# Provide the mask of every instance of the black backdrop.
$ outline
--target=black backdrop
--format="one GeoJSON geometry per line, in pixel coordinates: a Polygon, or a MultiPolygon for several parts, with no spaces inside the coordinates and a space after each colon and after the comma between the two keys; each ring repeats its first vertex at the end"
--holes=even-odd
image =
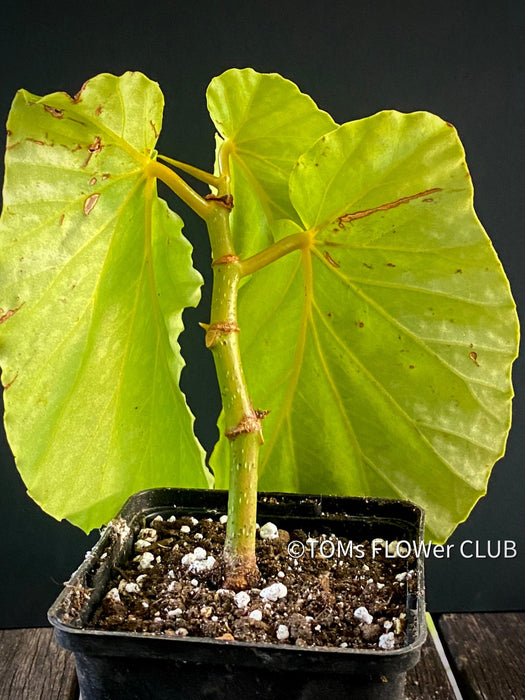
{"type": "MultiPolygon", "coordinates": [[[[339,122],[366,116],[387,107],[407,111],[426,109],[455,124],[464,143],[476,191],[476,210],[490,235],[510,278],[519,310],[525,301],[523,274],[523,172],[525,107],[524,88],[524,15],[521,2],[466,1],[446,2],[387,1],[301,2],[297,0],[234,2],[136,2],[72,3],[4,0],[0,33],[0,114],[4,120],[15,92],[21,86],[39,95],[61,89],[74,94],[86,79],[100,72],[121,73],[129,69],[141,70],[160,83],[167,100],[160,151],[206,168],[211,166],[212,133],[203,94],[210,79],[229,67],[251,66],[261,71],[277,71],[296,82],[339,122]]],[[[457,545],[450,560],[427,560],[428,607],[433,611],[523,609],[525,554],[522,458],[525,377],[522,361],[515,365],[514,425],[505,458],[496,465],[486,497],[477,505],[469,521],[459,527],[451,541],[457,545]],[[518,554],[515,558],[467,558],[459,556],[458,545],[467,540],[479,541],[482,555],[488,541],[515,540],[518,554]]],[[[45,625],[45,610],[93,540],[68,524],[53,521],[28,499],[2,434],[0,454],[0,627],[45,625]]],[[[192,406],[195,413],[219,409],[210,360],[203,352],[200,360],[184,373],[184,383],[202,389],[192,406]]],[[[216,437],[213,422],[197,421],[197,431],[208,448],[216,437]]],[[[182,340],[185,351],[201,344],[201,334],[189,329],[182,340]]],[[[186,232],[201,248],[205,233],[201,227],[187,224],[186,232]]],[[[196,256],[197,265],[204,271],[209,255],[206,248],[196,256]]],[[[190,315],[190,325],[206,318],[205,310],[190,315]]]]}

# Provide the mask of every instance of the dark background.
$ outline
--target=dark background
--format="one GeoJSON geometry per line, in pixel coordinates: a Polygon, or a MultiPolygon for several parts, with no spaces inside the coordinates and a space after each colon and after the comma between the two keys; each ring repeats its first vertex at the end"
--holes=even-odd
{"type": "MultiPolygon", "coordinates": [[[[214,133],[206,111],[204,93],[210,79],[227,68],[250,66],[260,71],[276,71],[293,80],[338,122],[364,117],[383,109],[428,110],[455,124],[464,144],[476,191],[475,207],[497,250],[509,276],[519,310],[525,302],[523,209],[525,182],[523,174],[525,107],[523,2],[511,2],[376,2],[271,2],[157,2],[53,3],[9,0],[3,4],[0,33],[0,118],[5,119],[15,92],[20,86],[40,95],[59,90],[74,94],[86,79],[98,73],[140,70],[160,83],[167,100],[159,151],[207,169],[211,167],[214,133]]],[[[487,495],[450,540],[456,545],[449,560],[427,560],[427,592],[430,611],[524,609],[525,554],[522,453],[525,379],[523,361],[515,364],[514,424],[505,458],[495,466],[487,495]],[[517,558],[461,558],[458,544],[466,540],[480,541],[479,555],[485,554],[486,542],[516,541],[517,558]]],[[[96,536],[88,537],[71,525],[54,521],[28,499],[2,433],[0,449],[0,628],[46,624],[45,611],[96,536]]],[[[197,421],[198,434],[208,448],[214,443],[218,400],[209,357],[202,350],[201,334],[192,329],[183,335],[184,351],[198,350],[199,358],[184,373],[185,387],[193,386],[193,411],[208,416],[197,421]]],[[[203,228],[176,205],[187,222],[186,233],[202,251],[194,256],[202,272],[209,263],[203,228]]],[[[189,315],[191,327],[207,316],[205,309],[189,315]]]]}

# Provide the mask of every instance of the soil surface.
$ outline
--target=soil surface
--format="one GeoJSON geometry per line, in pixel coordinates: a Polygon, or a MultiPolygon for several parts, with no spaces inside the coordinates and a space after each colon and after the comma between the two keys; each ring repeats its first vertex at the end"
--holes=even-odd
{"type": "Polygon", "coordinates": [[[300,530],[286,532],[269,523],[260,528],[257,537],[257,558],[261,577],[258,587],[237,593],[221,588],[222,575],[220,562],[226,527],[224,522],[186,517],[163,519],[158,515],[138,536],[134,544],[135,558],[126,565],[115,569],[106,593],[89,626],[109,630],[123,630],[181,636],[205,637],[252,642],[277,643],[301,646],[329,646],[389,649],[404,646],[407,592],[416,585],[415,557],[384,557],[387,546],[383,541],[354,543],[342,538],[312,537],[300,530]]]}

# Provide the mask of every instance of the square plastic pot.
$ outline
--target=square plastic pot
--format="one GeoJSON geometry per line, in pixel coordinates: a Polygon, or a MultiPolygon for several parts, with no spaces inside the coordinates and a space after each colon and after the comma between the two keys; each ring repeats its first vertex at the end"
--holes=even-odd
{"type": "MultiPolygon", "coordinates": [[[[255,644],[209,639],[95,630],[84,627],[102,597],[113,566],[121,564],[132,553],[134,536],[143,525],[157,515],[192,515],[197,518],[215,517],[227,511],[227,492],[177,489],[155,489],[138,493],[129,499],[116,519],[111,522],[47,614],[59,643],[74,653],[82,700],[205,700],[313,700],[323,696],[375,700],[403,698],[406,672],[418,662],[426,635],[423,557],[418,560],[416,568],[417,581],[406,601],[407,620],[405,647],[391,650],[303,647],[281,644],[255,644]],[[89,597],[82,594],[83,588],[92,589],[89,597]]],[[[406,501],[295,495],[297,494],[259,494],[258,521],[270,520],[282,528],[303,530],[308,533],[331,534],[357,541],[377,539],[417,542],[423,539],[423,512],[416,506],[406,501]]]]}

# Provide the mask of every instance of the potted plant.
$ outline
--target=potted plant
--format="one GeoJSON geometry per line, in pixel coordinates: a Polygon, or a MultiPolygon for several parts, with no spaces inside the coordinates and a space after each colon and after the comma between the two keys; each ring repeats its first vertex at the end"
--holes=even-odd
{"type": "MultiPolygon", "coordinates": [[[[94,77],[73,97],[61,92],[40,98],[20,90],[9,117],[1,238],[0,345],[7,435],[30,494],[53,517],[67,519],[88,531],[112,520],[128,495],[153,487],[228,488],[228,517],[218,586],[231,591],[253,590],[261,581],[255,554],[257,490],[408,499],[426,510],[426,538],[442,543],[483,494],[493,465],[503,453],[511,415],[511,365],[517,353],[518,323],[508,282],[487,236],[473,211],[472,184],[455,128],[432,114],[387,112],[339,126],[292,83],[277,75],[231,69],[211,82],[207,95],[210,113],[217,130],[215,168],[211,173],[158,154],[155,148],[161,128],[163,100],[159,87],[138,72],[94,77]],[[184,363],[178,343],[184,308],[198,304],[202,279],[191,263],[191,246],[182,234],[182,221],[156,193],[159,179],[205,221],[211,242],[213,287],[210,318],[202,323],[206,347],[213,353],[223,405],[219,423],[221,436],[208,464],[193,431],[193,417],[178,384],[184,363]],[[208,195],[189,185],[188,176],[210,188],[208,195]]],[[[241,642],[187,639],[188,655],[197,665],[225,653],[226,665],[234,664],[233,647],[249,657],[247,679],[265,656],[265,650],[247,651],[241,642]]],[[[122,552],[132,547],[128,529],[145,525],[127,511],[106,532],[96,554],[119,566],[122,552]]],[[[107,563],[89,560],[68,585],[68,600],[81,611],[92,606],[88,582],[110,575],[107,563]]],[[[298,660],[292,688],[321,651],[292,648],[285,639],[275,646],[278,670],[298,660]]],[[[377,649],[366,667],[347,650],[336,649],[331,661],[338,669],[349,663],[380,680],[379,659],[391,662],[400,650],[377,649]]],[[[269,506],[284,503],[309,523],[311,500],[273,495],[269,506]]],[[[337,513],[355,506],[316,500],[317,515],[336,527],[337,513]]],[[[182,639],[164,639],[171,652],[160,652],[159,639],[151,640],[154,665],[164,653],[175,666],[182,639]]],[[[95,640],[121,634],[89,632],[87,666],[101,658],[95,640]]],[[[178,508],[197,509],[201,491],[177,492],[178,508]]],[[[138,518],[168,508],[154,496],[138,518]]],[[[408,526],[415,538],[422,521],[416,514],[408,526]]],[[[133,652],[140,634],[122,643],[133,652]]],[[[72,628],[83,617],[69,613],[72,628]]]]}

